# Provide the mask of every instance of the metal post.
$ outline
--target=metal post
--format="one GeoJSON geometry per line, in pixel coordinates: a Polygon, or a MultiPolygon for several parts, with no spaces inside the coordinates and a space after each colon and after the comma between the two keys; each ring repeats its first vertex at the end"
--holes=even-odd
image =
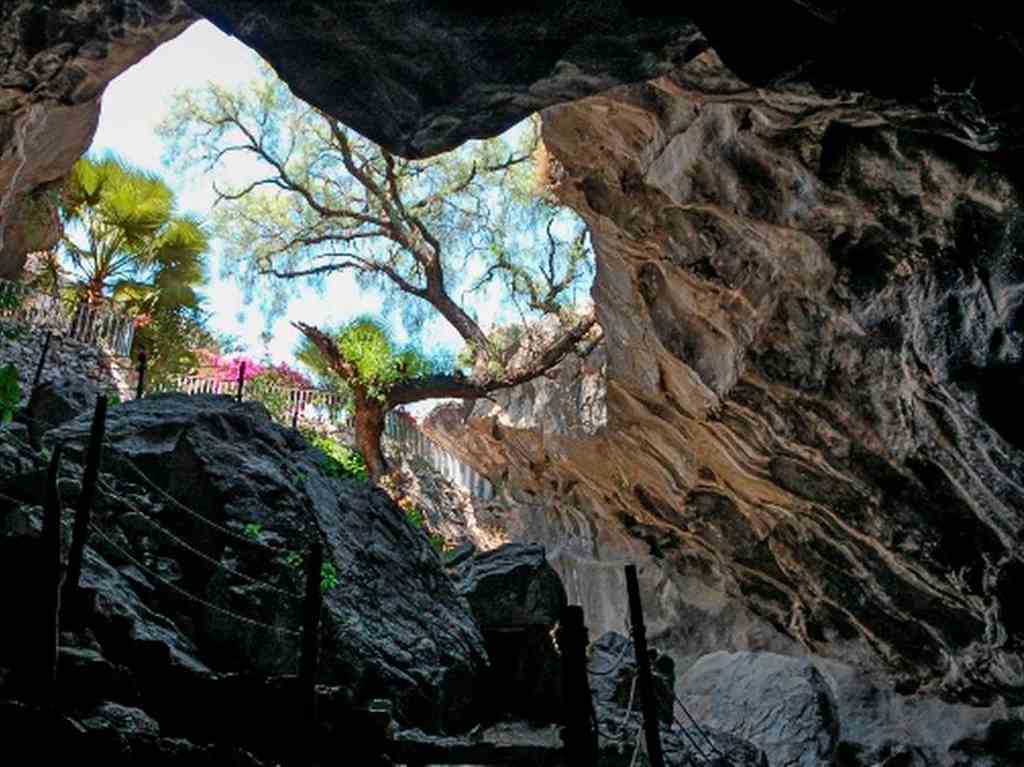
{"type": "Polygon", "coordinates": [[[44,580],[43,623],[41,627],[43,644],[41,661],[39,694],[41,699],[49,704],[55,702],[59,635],[59,618],[62,569],[61,564],[61,501],[57,482],[62,453],[62,445],[58,444],[54,448],[48,468],[42,534],[44,580]]]}
{"type": "Polygon", "coordinates": [[[303,630],[299,681],[302,704],[301,708],[306,714],[306,719],[311,728],[316,724],[316,701],[315,688],[319,649],[319,629],[322,605],[321,573],[323,564],[323,544],[319,541],[314,541],[310,547],[306,563],[306,587],[304,605],[303,630]]]}
{"type": "Polygon", "coordinates": [[[143,349],[139,352],[138,377],[136,391],[136,399],[140,399],[144,396],[145,388],[145,379],[148,357],[147,352],[143,349]]]}
{"type": "Polygon", "coordinates": [[[38,387],[45,364],[46,359],[50,345],[52,335],[51,331],[47,331],[45,337],[41,353],[34,376],[32,386],[33,392],[37,386],[38,387]]]}
{"type": "Polygon", "coordinates": [[[246,368],[246,362],[242,361],[240,365],[237,388],[236,402],[241,403],[243,398],[244,384],[244,380],[246,368]]]}
{"type": "Polygon", "coordinates": [[[62,602],[73,610],[77,603],[76,596],[81,573],[83,557],[90,519],[95,503],[97,482],[101,458],[108,401],[104,394],[97,398],[90,434],[90,439],[82,481],[82,488],[75,517],[72,540],[68,561],[67,576],[63,588],[62,602]]]}
{"type": "Polygon", "coordinates": [[[633,636],[634,649],[638,672],[638,689],[643,712],[645,737],[648,759],[651,767],[665,767],[664,758],[660,738],[660,726],[657,714],[651,670],[636,566],[631,564],[625,566],[625,571],[633,636]]]}
{"type": "Polygon", "coordinates": [[[562,609],[556,634],[556,638],[562,657],[563,689],[565,718],[562,735],[567,767],[593,767],[597,757],[597,734],[593,726],[593,707],[586,666],[587,631],[584,622],[583,607],[576,605],[570,605],[562,609]]]}

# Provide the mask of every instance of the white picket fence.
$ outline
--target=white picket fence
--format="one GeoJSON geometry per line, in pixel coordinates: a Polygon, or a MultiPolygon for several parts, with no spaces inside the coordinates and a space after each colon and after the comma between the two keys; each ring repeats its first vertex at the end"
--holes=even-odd
{"type": "MultiPolygon", "coordinates": [[[[489,501],[494,495],[494,489],[489,480],[429,438],[411,422],[391,411],[386,417],[385,434],[401,445],[404,450],[424,460],[453,484],[462,487],[474,497],[489,501]]],[[[344,408],[344,400],[339,394],[324,390],[303,388],[267,387],[289,404],[288,413],[297,412],[300,419],[331,423],[352,428],[351,414],[344,408]]],[[[160,390],[196,394],[217,394],[235,396],[238,390],[238,380],[225,380],[199,376],[183,376],[160,390]]]]}
{"type": "Polygon", "coordinates": [[[20,283],[0,279],[0,318],[25,324],[85,343],[105,347],[112,355],[124,357],[130,354],[135,327],[134,318],[113,311],[104,306],[92,307],[82,304],[72,308],[55,296],[34,290],[20,283]]]}
{"type": "Polygon", "coordinates": [[[472,467],[450,453],[428,437],[413,424],[393,413],[389,413],[386,419],[386,434],[401,444],[404,448],[425,461],[452,483],[466,489],[473,497],[485,500],[493,499],[495,493],[492,483],[472,467]]]}

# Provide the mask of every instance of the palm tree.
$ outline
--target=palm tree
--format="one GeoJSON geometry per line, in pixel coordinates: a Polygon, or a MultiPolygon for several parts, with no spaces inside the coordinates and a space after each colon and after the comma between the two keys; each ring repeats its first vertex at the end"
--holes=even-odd
{"type": "Polygon", "coordinates": [[[63,249],[76,279],[75,294],[91,307],[110,302],[123,304],[140,313],[151,313],[160,304],[198,308],[200,300],[194,289],[204,280],[204,256],[209,244],[208,236],[197,218],[187,215],[176,215],[174,194],[165,182],[150,173],[132,167],[112,154],[101,158],[83,158],[75,164],[63,190],[61,209],[64,224],[63,249]]]}

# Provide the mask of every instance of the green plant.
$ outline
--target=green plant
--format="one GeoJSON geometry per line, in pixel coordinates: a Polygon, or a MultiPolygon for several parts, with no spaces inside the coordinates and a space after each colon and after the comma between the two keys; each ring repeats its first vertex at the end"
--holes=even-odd
{"type": "MultiPolygon", "coordinates": [[[[336,587],[340,582],[336,568],[332,562],[326,561],[322,563],[320,573],[320,584],[321,592],[325,593],[336,587]]],[[[285,559],[285,564],[294,569],[300,569],[304,567],[305,561],[303,554],[297,551],[290,551],[285,559]]]]}
{"type": "Polygon", "coordinates": [[[425,522],[422,512],[415,508],[411,508],[406,510],[406,518],[414,528],[423,529],[425,522]]]}
{"type": "Polygon", "coordinates": [[[339,581],[335,566],[330,562],[324,562],[321,568],[321,592],[325,593],[331,590],[337,586],[339,581]]]}
{"type": "Polygon", "coordinates": [[[255,539],[259,537],[262,532],[262,525],[258,523],[249,523],[244,526],[243,530],[244,534],[251,538],[255,539]]]}
{"type": "Polygon", "coordinates": [[[316,436],[311,441],[312,445],[320,451],[323,459],[321,463],[323,470],[330,476],[346,479],[353,479],[361,481],[367,481],[369,476],[366,464],[360,453],[345,446],[328,437],[316,436]]]}
{"type": "MultiPolygon", "coordinates": [[[[7,314],[13,315],[23,302],[24,295],[17,291],[0,291],[0,316],[7,314]]],[[[5,322],[0,328],[0,340],[13,341],[23,335],[24,328],[12,323],[5,322]]]]}
{"type": "Polygon", "coordinates": [[[0,423],[9,423],[17,409],[22,395],[22,391],[19,381],[19,374],[17,369],[13,364],[9,363],[0,369],[0,423]]]}
{"type": "Polygon", "coordinates": [[[429,536],[429,538],[431,545],[437,553],[442,553],[447,547],[444,537],[438,533],[434,533],[429,536]]]}

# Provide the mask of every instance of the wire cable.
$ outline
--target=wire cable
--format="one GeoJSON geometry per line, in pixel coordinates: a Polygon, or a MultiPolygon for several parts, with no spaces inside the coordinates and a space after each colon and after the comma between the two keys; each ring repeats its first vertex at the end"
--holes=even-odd
{"type": "Polygon", "coordinates": [[[99,477],[97,481],[100,487],[108,493],[115,496],[133,511],[142,515],[150,524],[167,537],[189,552],[221,569],[231,573],[255,585],[276,592],[293,599],[302,600],[302,595],[279,587],[263,580],[239,571],[201,551],[180,537],[168,530],[149,514],[147,514],[129,503],[113,488],[99,477]]]}
{"type": "Polygon", "coordinates": [[[715,754],[729,762],[728,758],[723,754],[705,732],[680,699],[673,692],[673,696],[687,718],[702,737],[708,744],[715,754]]]}
{"type": "Polygon", "coordinates": [[[182,596],[211,610],[243,623],[279,633],[294,636],[302,636],[302,632],[284,627],[271,625],[239,614],[211,603],[170,582],[150,568],[142,564],[134,557],[113,541],[94,523],[90,523],[89,528],[123,557],[155,580],[182,596]]]}
{"type": "Polygon", "coordinates": [[[625,656],[626,652],[631,648],[632,640],[625,643],[617,658],[613,661],[609,667],[601,671],[592,671],[588,669],[588,674],[592,677],[601,677],[606,676],[618,670],[621,663],[625,656]]]}
{"type": "MultiPolygon", "coordinates": [[[[184,512],[194,517],[225,535],[251,546],[259,547],[278,554],[291,555],[295,550],[270,545],[247,537],[220,525],[193,510],[158,486],[130,460],[121,455],[121,459],[145,484],[184,512]]],[[[105,446],[112,447],[109,442],[104,442],[105,446]]]]}

